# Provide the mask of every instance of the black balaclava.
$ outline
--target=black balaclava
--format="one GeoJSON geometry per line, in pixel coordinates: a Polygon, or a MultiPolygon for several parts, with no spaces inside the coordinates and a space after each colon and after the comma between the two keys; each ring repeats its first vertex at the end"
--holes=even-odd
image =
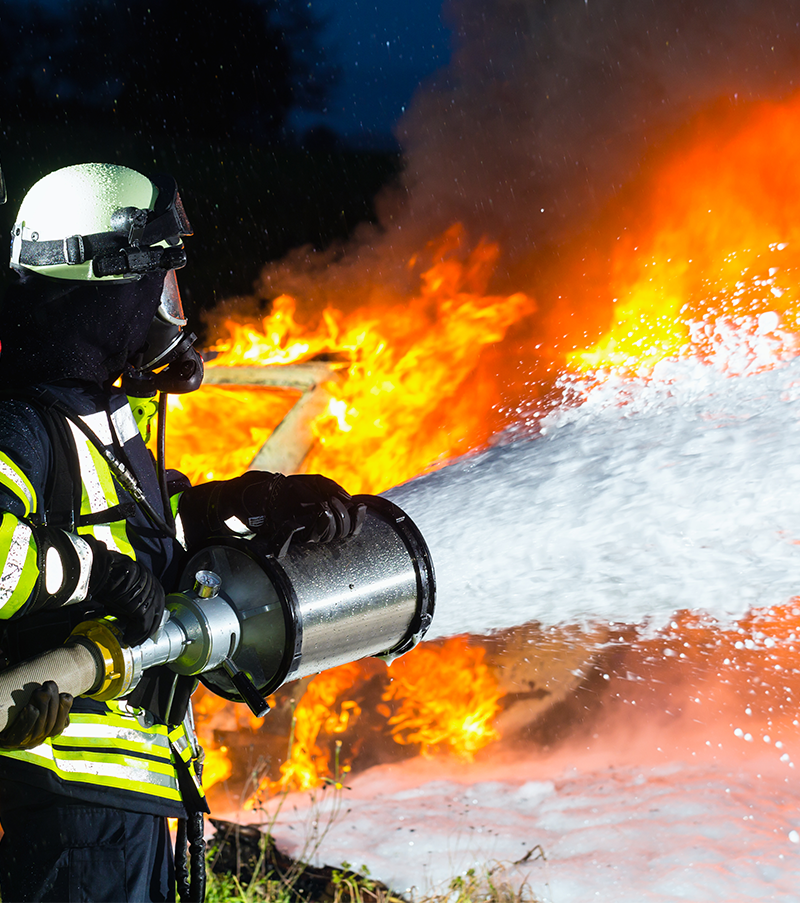
{"type": "Polygon", "coordinates": [[[19,274],[6,292],[0,312],[0,390],[70,379],[106,386],[120,375],[129,357],[142,346],[158,306],[164,279],[164,272],[151,273],[131,282],[73,282],[25,272],[19,274]]]}

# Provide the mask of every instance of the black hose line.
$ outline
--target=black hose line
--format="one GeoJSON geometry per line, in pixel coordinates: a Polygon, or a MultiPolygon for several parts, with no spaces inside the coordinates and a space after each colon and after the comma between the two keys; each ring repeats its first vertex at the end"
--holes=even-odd
{"type": "Polygon", "coordinates": [[[189,903],[190,895],[189,867],[187,841],[187,821],[184,817],[178,820],[175,848],[175,871],[178,894],[181,903],[189,903]]]}
{"type": "Polygon", "coordinates": [[[187,831],[191,877],[190,882],[189,903],[201,903],[205,900],[206,884],[206,845],[204,837],[204,812],[191,812],[187,820],[187,831]]]}
{"type": "Polygon", "coordinates": [[[172,511],[166,476],[165,455],[167,407],[168,394],[164,392],[159,393],[158,410],[157,443],[157,472],[164,516],[174,538],[176,534],[175,521],[172,511]]]}

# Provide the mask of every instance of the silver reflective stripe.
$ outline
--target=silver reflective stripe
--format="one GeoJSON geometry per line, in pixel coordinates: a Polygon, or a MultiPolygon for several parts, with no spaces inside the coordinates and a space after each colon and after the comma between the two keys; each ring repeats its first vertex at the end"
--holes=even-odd
{"type": "Polygon", "coordinates": [[[29,750],[10,753],[11,757],[25,760],[72,777],[87,776],[96,780],[101,784],[110,779],[117,787],[129,785],[131,789],[147,793],[147,785],[154,785],[172,790],[177,790],[177,780],[174,768],[171,764],[148,761],[147,766],[133,755],[113,753],[114,762],[108,761],[110,754],[98,754],[85,750],[71,751],[55,750],[46,743],[29,750]]]}
{"type": "Polygon", "coordinates": [[[25,482],[19,474],[6,462],[0,458],[0,473],[8,479],[19,491],[21,496],[27,500],[28,504],[28,511],[35,509],[35,500],[25,482]]]}
{"type": "Polygon", "coordinates": [[[58,736],[78,740],[82,738],[97,738],[107,740],[111,742],[116,739],[142,743],[146,745],[158,746],[168,750],[170,745],[167,735],[138,730],[129,727],[110,724],[105,720],[84,722],[80,720],[81,716],[72,715],[70,725],[58,736]]]}
{"type": "Polygon", "coordinates": [[[100,411],[87,415],[82,415],[80,419],[84,422],[104,446],[111,446],[113,439],[108,416],[105,411],[100,411]]]}
{"type": "Polygon", "coordinates": [[[88,543],[76,535],[68,533],[65,534],[72,544],[78,556],[80,567],[80,574],[75,588],[71,596],[64,604],[66,605],[85,600],[88,593],[88,588],[93,558],[92,550],[88,543]]]}
{"type": "Polygon", "coordinates": [[[130,406],[127,402],[117,410],[111,411],[111,418],[115,431],[120,442],[124,446],[130,439],[140,435],[138,426],[131,410],[130,406]]]}
{"type": "Polygon", "coordinates": [[[191,747],[188,740],[184,734],[172,740],[172,748],[179,757],[185,761],[191,756],[191,747]],[[188,752],[188,755],[183,754],[188,752]]]}
{"type": "Polygon", "coordinates": [[[49,595],[53,596],[61,589],[64,582],[64,566],[60,555],[57,549],[53,545],[47,549],[45,560],[45,570],[44,574],[46,591],[49,595]]]}
{"type": "Polygon", "coordinates": [[[182,520],[179,511],[175,519],[176,537],[177,542],[185,549],[187,548],[184,526],[183,525],[182,520]]]}
{"type": "Polygon", "coordinates": [[[7,603],[16,589],[22,573],[33,531],[24,523],[18,522],[13,532],[7,557],[0,575],[0,608],[7,603]]]}
{"type": "MultiPolygon", "coordinates": [[[[109,504],[102,487],[90,449],[89,442],[80,429],[70,421],[67,421],[75,439],[79,460],[81,477],[87,494],[91,513],[107,510],[109,504]]],[[[109,434],[110,443],[110,431],[106,423],[106,430],[109,434]]],[[[90,418],[81,418],[87,420],[90,418]]]]}
{"type": "Polygon", "coordinates": [[[224,521],[224,525],[232,532],[244,536],[252,536],[254,535],[248,526],[239,518],[235,516],[232,516],[224,521]]]}
{"type": "Polygon", "coordinates": [[[170,765],[168,774],[160,774],[155,770],[159,767],[157,763],[150,763],[152,768],[143,768],[135,758],[117,756],[124,760],[119,764],[102,761],[89,760],[89,754],[84,753],[73,753],[67,758],[62,752],[55,758],[55,764],[60,771],[67,773],[89,773],[99,778],[115,778],[128,784],[153,784],[167,788],[177,788],[177,781],[174,775],[174,770],[170,765]]]}
{"type": "Polygon", "coordinates": [[[187,708],[186,714],[183,723],[184,730],[191,744],[194,758],[196,758],[201,754],[201,749],[195,729],[195,722],[192,703],[190,698],[187,708]]]}

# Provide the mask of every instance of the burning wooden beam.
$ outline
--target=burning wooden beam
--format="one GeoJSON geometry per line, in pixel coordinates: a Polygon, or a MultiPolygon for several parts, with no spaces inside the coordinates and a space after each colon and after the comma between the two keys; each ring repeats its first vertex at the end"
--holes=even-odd
{"type": "Polygon", "coordinates": [[[204,383],[208,384],[267,387],[300,390],[302,394],[256,455],[247,469],[286,473],[299,472],[306,457],[316,441],[312,428],[313,420],[323,412],[331,399],[331,395],[324,385],[337,377],[334,368],[326,362],[309,362],[283,365],[257,366],[210,366],[206,368],[204,383]]]}

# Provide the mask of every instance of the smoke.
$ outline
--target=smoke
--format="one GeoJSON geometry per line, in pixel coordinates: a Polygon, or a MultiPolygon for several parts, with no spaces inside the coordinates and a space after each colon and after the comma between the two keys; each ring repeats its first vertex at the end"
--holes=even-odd
{"type": "Polygon", "coordinates": [[[791,91],[797,82],[800,3],[734,2],[661,2],[638,0],[451,0],[444,13],[452,25],[456,47],[452,63],[420,91],[397,132],[409,160],[405,176],[411,199],[403,228],[440,229],[456,218],[499,241],[509,256],[529,253],[581,230],[636,172],[650,148],[662,142],[697,111],[716,101],[735,104],[766,97],[777,98],[791,91]]]}
{"type": "MultiPolygon", "coordinates": [[[[408,297],[418,284],[419,270],[407,266],[414,254],[423,266],[425,246],[456,221],[463,222],[473,243],[483,236],[500,243],[503,255],[495,277],[499,287],[537,293],[537,275],[574,235],[583,235],[603,207],[637,174],[651,153],[677,134],[685,123],[710,104],[734,109],[756,99],[784,97],[795,89],[800,71],[800,3],[753,0],[669,3],[640,0],[447,0],[442,14],[452,30],[454,50],[450,64],[421,86],[396,130],[406,161],[401,187],[388,188],[378,202],[379,226],[364,226],[346,246],[319,253],[303,249],[264,269],[256,290],[256,301],[286,292],[300,299],[304,309],[380,307],[408,297]]],[[[246,307],[240,298],[228,307],[246,307]]]]}

